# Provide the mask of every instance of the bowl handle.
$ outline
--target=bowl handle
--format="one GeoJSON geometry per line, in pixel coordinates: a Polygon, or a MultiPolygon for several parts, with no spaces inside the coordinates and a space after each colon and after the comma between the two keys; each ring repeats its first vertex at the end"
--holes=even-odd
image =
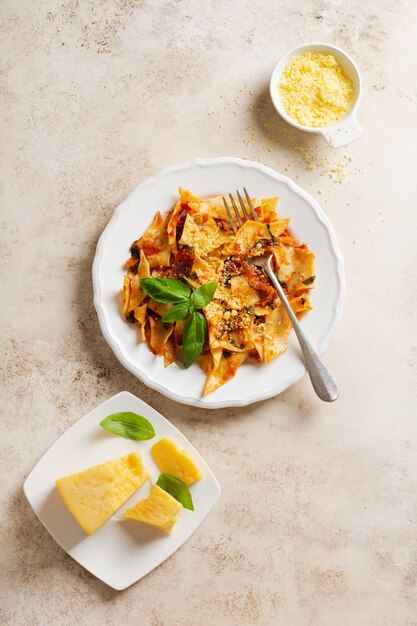
{"type": "Polygon", "coordinates": [[[334,124],[330,127],[320,131],[330,147],[337,148],[345,146],[361,136],[363,132],[362,128],[355,116],[350,116],[345,118],[339,122],[334,124]]]}

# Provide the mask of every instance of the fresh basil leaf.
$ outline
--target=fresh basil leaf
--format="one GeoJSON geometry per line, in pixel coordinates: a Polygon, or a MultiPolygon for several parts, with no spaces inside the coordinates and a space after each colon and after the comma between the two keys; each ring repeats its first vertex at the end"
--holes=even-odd
{"type": "Polygon", "coordinates": [[[174,279],[164,278],[144,278],[140,280],[140,285],[144,292],[158,302],[167,303],[177,303],[185,301],[189,298],[191,291],[189,287],[180,281],[174,279]]]}
{"type": "Polygon", "coordinates": [[[167,492],[183,505],[184,508],[189,510],[194,511],[194,507],[191,493],[188,487],[180,478],[168,473],[161,473],[156,483],[159,487],[167,492]]]}
{"type": "Polygon", "coordinates": [[[302,280],[302,284],[307,286],[308,285],[312,284],[315,280],[316,276],[314,275],[310,277],[303,281],[302,280]]]}
{"type": "Polygon", "coordinates": [[[195,310],[187,319],[184,325],[183,338],[183,361],[186,368],[188,368],[202,352],[207,333],[207,323],[203,314],[195,310]]]}
{"type": "Polygon", "coordinates": [[[174,305],[170,311],[169,311],[163,316],[161,321],[164,323],[169,322],[167,323],[172,323],[182,319],[188,315],[193,312],[194,308],[190,300],[188,300],[174,305]]]}
{"type": "Polygon", "coordinates": [[[115,413],[108,416],[100,422],[100,426],[109,432],[129,439],[138,440],[149,440],[155,436],[155,432],[151,423],[144,417],[132,412],[123,412],[119,413],[115,413]]]}
{"type": "Polygon", "coordinates": [[[217,282],[213,282],[211,283],[205,284],[197,288],[191,295],[191,300],[193,303],[195,308],[199,309],[205,307],[210,303],[214,296],[215,292],[217,288],[217,282]]]}

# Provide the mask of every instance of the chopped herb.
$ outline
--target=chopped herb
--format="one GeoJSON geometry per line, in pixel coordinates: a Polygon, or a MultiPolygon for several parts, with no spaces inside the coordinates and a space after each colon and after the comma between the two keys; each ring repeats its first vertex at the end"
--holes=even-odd
{"type": "Polygon", "coordinates": [[[314,275],[310,277],[303,281],[302,280],[302,284],[307,285],[305,286],[312,284],[315,280],[316,276],[314,275]]]}
{"type": "Polygon", "coordinates": [[[245,306],[244,308],[247,314],[250,315],[254,315],[254,307],[252,306],[245,306]]]}
{"type": "Polygon", "coordinates": [[[231,288],[231,281],[234,276],[237,274],[227,273],[224,279],[224,286],[227,288],[231,288]]]}
{"type": "Polygon", "coordinates": [[[301,297],[301,304],[304,305],[305,303],[305,298],[303,297],[301,297]]]}
{"type": "Polygon", "coordinates": [[[134,316],[134,310],[130,311],[127,317],[127,321],[133,324],[136,320],[134,316]]]}
{"type": "Polygon", "coordinates": [[[276,243],[274,242],[276,241],[274,236],[272,232],[270,224],[268,222],[267,227],[268,232],[270,235],[272,243],[276,243]]]}
{"type": "Polygon", "coordinates": [[[223,350],[223,354],[224,358],[228,359],[230,358],[232,354],[231,352],[227,350],[223,350]]]}

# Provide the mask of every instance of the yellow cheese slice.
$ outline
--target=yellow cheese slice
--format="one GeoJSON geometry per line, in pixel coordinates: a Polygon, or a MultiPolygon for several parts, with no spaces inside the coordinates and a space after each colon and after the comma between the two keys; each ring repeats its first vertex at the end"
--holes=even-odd
{"type": "Polygon", "coordinates": [[[182,506],[176,499],[157,485],[154,485],[148,498],[139,501],[134,507],[127,509],[124,513],[124,517],[149,525],[168,533],[172,530],[179,516],[182,506]]]}
{"type": "Polygon", "coordinates": [[[144,466],[140,456],[135,452],[130,454],[95,466],[78,473],[56,480],[57,489],[67,507],[84,531],[89,535],[95,532],[150,476],[144,466]]]}
{"type": "Polygon", "coordinates": [[[168,438],[164,438],[157,442],[152,448],[152,454],[162,473],[168,473],[178,477],[187,485],[190,485],[201,478],[201,472],[192,456],[188,451],[179,449],[175,442],[168,438]]]}

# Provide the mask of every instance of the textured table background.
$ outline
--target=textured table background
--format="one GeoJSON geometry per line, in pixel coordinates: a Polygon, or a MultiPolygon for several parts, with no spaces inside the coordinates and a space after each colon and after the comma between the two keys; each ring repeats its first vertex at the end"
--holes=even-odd
{"type": "Polygon", "coordinates": [[[367,2],[362,0],[302,2],[265,0],[242,1],[82,0],[3,0],[1,10],[3,129],[3,180],[1,225],[3,372],[1,459],[1,624],[14,625],[125,624],[135,626],[335,626],[411,626],[417,624],[417,527],[416,294],[416,102],[417,6],[414,0],[367,2]],[[142,385],[119,364],[101,336],[92,300],[91,265],[97,240],[115,208],[139,181],[166,165],[197,156],[246,156],[286,173],[320,200],[335,227],[347,262],[348,296],[343,321],[325,357],[343,389],[339,401],[330,407],[319,402],[305,379],[275,399],[240,410],[204,411],[175,404],[142,385]],[[164,414],[189,437],[215,471],[223,490],[221,501],[190,541],[145,579],[122,593],[114,592],[82,569],[59,548],[37,520],[22,494],[23,481],[42,454],[72,423],[102,401],[123,388],[133,392],[164,414]],[[346,149],[331,151],[320,138],[292,132],[278,121],[267,96],[268,77],[278,57],[293,45],[315,39],[340,45],[353,55],[362,70],[365,88],[360,114],[365,136],[346,149]]]}

